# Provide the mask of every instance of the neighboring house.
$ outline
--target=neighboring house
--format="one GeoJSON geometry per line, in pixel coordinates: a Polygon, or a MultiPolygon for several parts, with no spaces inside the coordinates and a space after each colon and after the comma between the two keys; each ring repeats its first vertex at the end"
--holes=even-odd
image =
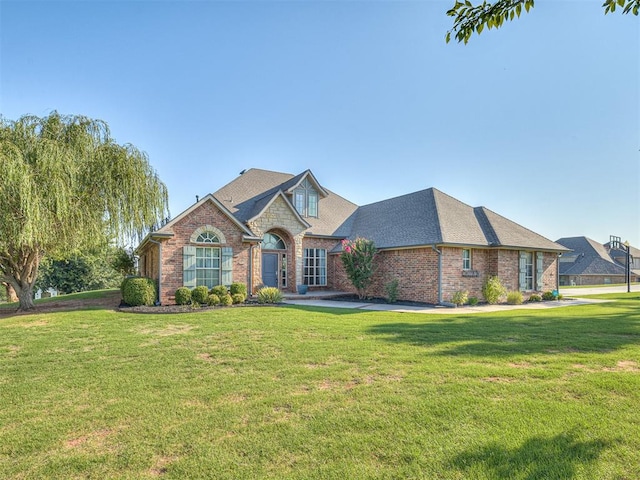
{"type": "MultiPolygon", "coordinates": [[[[556,241],[571,251],[562,255],[559,266],[560,285],[566,286],[581,285],[597,285],[626,283],[626,252],[621,253],[616,250],[611,250],[608,243],[604,245],[586,237],[572,237],[562,238],[556,241]]],[[[632,262],[631,282],[638,281],[638,272],[633,271],[634,267],[632,262]]],[[[632,247],[630,251],[640,253],[632,247]]],[[[633,261],[637,257],[631,257],[633,261]]]]}
{"type": "Polygon", "coordinates": [[[455,291],[467,290],[470,296],[482,298],[481,289],[484,280],[491,275],[498,275],[507,289],[527,292],[552,290],[558,287],[558,255],[567,249],[483,207],[471,207],[433,188],[360,207],[325,188],[309,170],[295,175],[251,168],[214,193],[206,196],[145,238],[137,249],[141,274],[158,280],[161,304],[173,303],[175,290],[180,286],[215,285],[242,282],[247,284],[249,292],[253,293],[261,286],[275,286],[286,292],[295,292],[298,285],[307,285],[310,291],[323,289],[353,292],[340,260],[341,240],[362,237],[372,240],[379,250],[376,261],[377,269],[370,292],[372,296],[385,296],[385,285],[396,278],[399,283],[399,298],[435,304],[450,300],[455,291]]]}

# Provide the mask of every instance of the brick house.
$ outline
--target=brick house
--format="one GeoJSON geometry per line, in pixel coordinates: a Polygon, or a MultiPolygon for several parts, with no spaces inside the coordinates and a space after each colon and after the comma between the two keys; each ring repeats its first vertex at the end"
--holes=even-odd
{"type": "Polygon", "coordinates": [[[295,175],[257,169],[250,169],[217,191],[204,197],[163,226],[147,235],[137,249],[140,274],[158,280],[161,304],[174,303],[174,292],[181,286],[214,285],[236,282],[247,283],[249,293],[253,293],[261,286],[275,286],[286,292],[295,292],[298,285],[307,285],[310,291],[321,289],[353,291],[340,261],[341,240],[362,237],[372,240],[378,249],[376,276],[369,294],[384,297],[384,287],[391,280],[398,279],[400,299],[436,304],[448,300],[457,290],[467,290],[471,296],[482,298],[481,287],[487,276],[497,275],[508,290],[520,290],[526,293],[556,289],[558,285],[558,256],[567,249],[483,207],[471,207],[433,188],[359,207],[322,186],[310,170],[295,175]]]}
{"type": "MultiPolygon", "coordinates": [[[[555,241],[571,251],[560,258],[559,269],[559,281],[561,286],[576,285],[597,285],[626,283],[627,267],[626,263],[627,259],[626,251],[612,247],[610,242],[603,244],[584,236],[577,237],[565,237],[555,241]]],[[[630,282],[640,282],[640,250],[630,246],[630,282]]]]}

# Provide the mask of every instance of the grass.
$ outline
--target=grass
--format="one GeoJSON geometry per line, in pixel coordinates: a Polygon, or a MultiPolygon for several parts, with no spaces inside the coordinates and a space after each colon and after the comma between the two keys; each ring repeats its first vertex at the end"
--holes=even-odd
{"type": "Polygon", "coordinates": [[[303,307],[247,307],[174,315],[137,315],[104,310],[90,310],[18,316],[0,319],[0,478],[166,478],[273,478],[314,479],[375,478],[494,479],[640,479],[640,294],[603,295],[612,302],[547,310],[523,310],[462,316],[389,313],[303,307]]]}
{"type": "MultiPolygon", "coordinates": [[[[45,305],[49,303],[64,301],[78,301],[103,298],[116,292],[118,290],[112,289],[106,289],[102,290],[97,290],[68,294],[64,294],[51,297],[47,297],[34,300],[34,305],[45,305]]],[[[16,302],[0,302],[0,312],[6,312],[17,309],[20,303],[16,302]]]]}

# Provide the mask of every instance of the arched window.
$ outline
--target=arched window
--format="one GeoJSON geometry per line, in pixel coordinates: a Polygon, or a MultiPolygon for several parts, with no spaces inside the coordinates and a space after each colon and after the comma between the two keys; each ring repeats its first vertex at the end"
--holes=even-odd
{"type": "Polygon", "coordinates": [[[198,243],[216,243],[214,244],[220,243],[220,241],[217,235],[210,231],[204,231],[199,234],[195,241],[198,243]]]}
{"type": "Polygon", "coordinates": [[[271,233],[266,233],[263,238],[262,247],[263,249],[272,250],[286,250],[286,246],[283,240],[278,235],[271,233]]]}
{"type": "Polygon", "coordinates": [[[208,244],[226,244],[226,239],[223,233],[217,228],[211,225],[203,225],[195,230],[191,235],[190,240],[191,243],[208,244]]]}

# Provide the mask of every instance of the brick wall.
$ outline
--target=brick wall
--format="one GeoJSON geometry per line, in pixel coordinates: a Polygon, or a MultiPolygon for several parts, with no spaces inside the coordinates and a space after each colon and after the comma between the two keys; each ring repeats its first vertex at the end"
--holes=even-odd
{"type": "Polygon", "coordinates": [[[249,256],[250,244],[242,241],[243,231],[211,202],[206,202],[188,215],[174,224],[172,228],[174,236],[167,240],[163,241],[162,248],[163,263],[162,268],[162,290],[161,303],[166,304],[175,303],[175,292],[183,283],[183,245],[197,245],[190,242],[190,238],[196,229],[208,225],[215,227],[224,235],[226,241],[219,246],[233,247],[233,281],[249,284],[249,256]]]}
{"type": "MultiPolygon", "coordinates": [[[[386,251],[379,252],[376,258],[376,272],[375,279],[368,294],[375,297],[386,297],[385,285],[395,278],[399,283],[399,299],[438,304],[438,255],[431,247],[386,251]]],[[[462,263],[462,248],[441,247],[442,257],[442,300],[448,302],[456,291],[468,291],[470,296],[483,300],[482,285],[488,276],[497,275],[508,290],[519,290],[519,251],[512,250],[472,249],[472,272],[463,274],[462,263]]],[[[330,280],[332,289],[356,293],[348,279],[338,255],[331,255],[331,261],[333,274],[330,280]]],[[[546,291],[556,289],[556,272],[557,256],[552,253],[544,253],[543,289],[546,291]]]]}

